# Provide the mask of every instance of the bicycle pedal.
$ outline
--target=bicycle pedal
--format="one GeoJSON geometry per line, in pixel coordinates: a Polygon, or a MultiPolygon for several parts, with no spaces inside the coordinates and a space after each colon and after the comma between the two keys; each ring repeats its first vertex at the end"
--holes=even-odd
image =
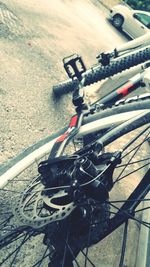
{"type": "Polygon", "coordinates": [[[64,67],[66,71],[68,76],[69,76],[69,78],[73,79],[77,78],[79,80],[83,79],[82,78],[81,74],[82,75],[86,70],[86,69],[85,65],[81,57],[77,54],[74,54],[64,58],[63,61],[64,67]]]}

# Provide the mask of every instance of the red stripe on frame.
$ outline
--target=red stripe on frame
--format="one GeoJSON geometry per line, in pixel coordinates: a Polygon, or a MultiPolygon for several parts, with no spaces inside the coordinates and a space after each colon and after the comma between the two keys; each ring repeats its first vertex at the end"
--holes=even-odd
{"type": "Polygon", "coordinates": [[[117,92],[119,94],[123,94],[123,96],[126,96],[128,94],[129,90],[130,89],[135,85],[131,83],[127,84],[127,85],[123,87],[118,89],[117,92]]]}
{"type": "MultiPolygon", "coordinates": [[[[77,115],[76,115],[72,117],[69,125],[69,128],[74,127],[75,127],[77,123],[78,117],[77,115]]],[[[68,137],[69,133],[66,131],[64,134],[59,137],[56,141],[57,143],[62,142],[68,137]]]]}
{"type": "Polygon", "coordinates": [[[56,141],[57,142],[63,142],[66,138],[68,136],[68,132],[65,132],[64,134],[59,137],[56,141]]]}
{"type": "Polygon", "coordinates": [[[76,114],[73,118],[72,116],[69,126],[70,127],[75,127],[77,123],[78,117],[76,114]]]}

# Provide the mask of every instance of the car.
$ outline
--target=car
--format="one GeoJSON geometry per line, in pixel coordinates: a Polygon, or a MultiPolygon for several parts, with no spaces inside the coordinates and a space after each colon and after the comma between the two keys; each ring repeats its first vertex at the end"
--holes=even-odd
{"type": "Polygon", "coordinates": [[[116,28],[125,32],[133,39],[138,37],[148,32],[150,32],[150,12],[137,10],[133,10],[133,9],[125,5],[121,5],[121,4],[113,7],[110,11],[108,19],[110,19],[112,23],[116,28]]]}

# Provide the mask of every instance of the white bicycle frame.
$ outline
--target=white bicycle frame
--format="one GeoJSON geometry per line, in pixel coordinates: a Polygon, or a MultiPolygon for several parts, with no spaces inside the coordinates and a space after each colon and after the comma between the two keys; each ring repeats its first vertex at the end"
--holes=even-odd
{"type": "MultiPolygon", "coordinates": [[[[57,136],[57,137],[43,145],[37,149],[27,155],[22,159],[20,160],[15,164],[3,173],[0,177],[0,189],[4,188],[9,181],[12,180],[22,172],[28,167],[46,155],[49,154],[55,142],[58,138],[60,136],[57,136]]],[[[81,138],[81,137],[90,133],[95,132],[109,128],[116,126],[133,118],[143,113],[143,110],[136,110],[134,111],[130,111],[119,114],[114,115],[94,121],[80,127],[79,131],[75,138],[81,138]]],[[[144,109],[144,113],[148,112],[150,110],[144,109]]]]}
{"type": "Polygon", "coordinates": [[[135,53],[137,47],[138,51],[140,48],[140,51],[142,47],[145,47],[150,45],[150,33],[147,33],[133,40],[123,44],[116,48],[118,52],[119,53],[129,49],[134,50],[135,53]]]}

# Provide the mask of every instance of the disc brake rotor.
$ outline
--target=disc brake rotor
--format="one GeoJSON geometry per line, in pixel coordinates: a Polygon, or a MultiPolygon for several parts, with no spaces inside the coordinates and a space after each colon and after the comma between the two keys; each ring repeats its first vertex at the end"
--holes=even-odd
{"type": "Polygon", "coordinates": [[[40,228],[50,223],[64,219],[66,217],[75,209],[76,205],[72,202],[69,200],[67,192],[65,192],[65,190],[50,191],[44,191],[44,186],[39,182],[41,181],[36,181],[32,183],[31,183],[23,193],[18,199],[14,208],[14,214],[16,217],[18,221],[19,225],[28,226],[30,226],[36,229],[40,228]]]}

